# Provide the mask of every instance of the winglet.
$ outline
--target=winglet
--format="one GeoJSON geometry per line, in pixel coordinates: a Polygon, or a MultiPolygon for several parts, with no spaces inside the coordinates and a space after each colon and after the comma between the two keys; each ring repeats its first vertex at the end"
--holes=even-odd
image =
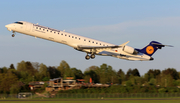
{"type": "Polygon", "coordinates": [[[123,47],[130,42],[128,41],[120,45],[119,46],[119,47],[123,47]]]}

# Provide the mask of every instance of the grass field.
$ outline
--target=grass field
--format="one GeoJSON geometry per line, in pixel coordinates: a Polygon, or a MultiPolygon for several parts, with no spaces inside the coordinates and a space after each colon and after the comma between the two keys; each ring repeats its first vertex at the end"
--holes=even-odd
{"type": "Polygon", "coordinates": [[[90,99],[81,99],[83,100],[77,99],[69,99],[71,100],[65,99],[67,100],[63,99],[63,100],[61,99],[59,100],[49,100],[45,101],[47,100],[41,100],[43,101],[37,100],[38,101],[34,100],[33,101],[29,100],[31,101],[21,100],[23,101],[19,100],[16,100],[12,101],[14,100],[10,101],[9,100],[1,101],[0,99],[0,103],[180,103],[180,100],[168,100],[170,99],[166,100],[158,99],[157,100],[151,99],[141,99],[143,100],[137,99],[139,100],[133,99],[117,99],[119,100],[115,99],[114,100],[112,99],[103,100],[99,99],[100,100],[96,99],[98,100],[90,99]]]}

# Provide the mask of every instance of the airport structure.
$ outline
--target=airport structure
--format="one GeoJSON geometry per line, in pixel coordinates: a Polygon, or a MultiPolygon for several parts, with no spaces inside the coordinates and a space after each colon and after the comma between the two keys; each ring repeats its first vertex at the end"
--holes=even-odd
{"type": "MultiPolygon", "coordinates": [[[[81,87],[88,88],[100,88],[107,87],[111,86],[107,84],[103,84],[97,83],[99,84],[89,83],[85,83],[85,80],[83,79],[78,79],[74,80],[73,78],[68,79],[70,78],[68,77],[65,79],[61,78],[57,78],[51,79],[50,80],[45,82],[39,81],[34,81],[29,83],[29,86],[31,90],[36,90],[34,89],[42,88],[46,82],[48,86],[44,89],[49,92],[54,91],[64,90],[75,89],[80,89],[81,87]]],[[[91,78],[90,80],[92,80],[91,78]]]]}

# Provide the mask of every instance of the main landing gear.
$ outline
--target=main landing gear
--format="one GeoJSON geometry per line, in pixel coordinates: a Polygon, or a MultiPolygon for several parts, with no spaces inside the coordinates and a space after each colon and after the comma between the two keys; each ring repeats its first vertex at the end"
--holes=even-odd
{"type": "Polygon", "coordinates": [[[15,32],[13,31],[12,37],[16,36],[15,35],[15,32]]]}
{"type": "Polygon", "coordinates": [[[85,57],[86,61],[87,60],[91,59],[89,58],[94,59],[95,57],[94,53],[93,55],[92,53],[89,57],[88,53],[85,57]]]}

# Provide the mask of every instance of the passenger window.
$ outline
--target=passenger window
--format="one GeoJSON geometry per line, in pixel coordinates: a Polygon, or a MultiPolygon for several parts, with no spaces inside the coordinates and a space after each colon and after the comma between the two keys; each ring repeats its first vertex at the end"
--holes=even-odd
{"type": "Polygon", "coordinates": [[[86,39],[83,40],[86,41],[86,39]]]}
{"type": "Polygon", "coordinates": [[[59,35],[59,32],[58,33],[59,35]]]}
{"type": "Polygon", "coordinates": [[[48,33],[48,30],[47,31],[48,33]]]}
{"type": "Polygon", "coordinates": [[[63,35],[63,33],[60,34],[63,35]]]}
{"type": "Polygon", "coordinates": [[[80,41],[80,38],[79,39],[80,41]]]}
{"type": "Polygon", "coordinates": [[[100,44],[101,46],[101,43],[100,44]]]}
{"type": "Polygon", "coordinates": [[[77,39],[77,37],[74,38],[77,39]]]}
{"type": "Polygon", "coordinates": [[[35,28],[38,29],[38,27],[35,28]]]}
{"type": "Polygon", "coordinates": [[[44,28],[43,31],[45,30],[44,28]]]}
{"type": "Polygon", "coordinates": [[[71,37],[74,38],[74,36],[71,37]]]}
{"type": "Polygon", "coordinates": [[[69,36],[70,38],[70,35],[69,36]]]}
{"type": "Polygon", "coordinates": [[[65,36],[67,36],[66,33],[65,36]]]}
{"type": "Polygon", "coordinates": [[[98,42],[95,43],[98,44],[98,42]]]}
{"type": "Polygon", "coordinates": [[[54,33],[56,33],[55,31],[54,33]]]}
{"type": "Polygon", "coordinates": [[[41,30],[41,28],[38,29],[41,30]]]}
{"type": "Polygon", "coordinates": [[[90,40],[89,41],[90,43],[90,40]]]}

